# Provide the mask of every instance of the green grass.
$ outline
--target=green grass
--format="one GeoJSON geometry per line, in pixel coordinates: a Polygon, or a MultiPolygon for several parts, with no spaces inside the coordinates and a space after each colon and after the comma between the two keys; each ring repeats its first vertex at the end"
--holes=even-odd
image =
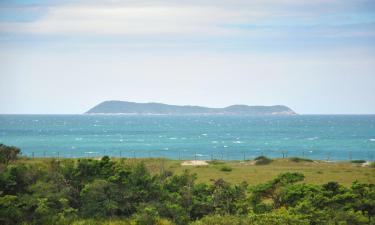
{"type": "MultiPolygon", "coordinates": [[[[306,183],[319,184],[323,184],[331,181],[335,181],[347,186],[349,186],[356,180],[362,182],[375,184],[375,167],[369,166],[365,167],[357,163],[345,162],[306,161],[304,160],[297,162],[286,159],[273,159],[272,162],[266,165],[255,165],[255,161],[214,161],[205,166],[181,166],[182,161],[158,158],[132,159],[115,159],[114,160],[122,161],[122,163],[133,164],[143,162],[152,173],[159,173],[163,171],[170,171],[174,173],[180,174],[187,169],[197,174],[197,182],[212,182],[212,179],[216,179],[223,178],[227,181],[233,183],[239,183],[245,181],[252,185],[266,182],[272,179],[282,172],[300,172],[304,174],[306,183]],[[221,170],[224,166],[233,169],[229,172],[225,172],[221,170]]],[[[24,163],[37,164],[49,159],[19,159],[17,163],[24,163]]],[[[77,160],[75,159],[59,159],[62,160],[77,160]]]]}

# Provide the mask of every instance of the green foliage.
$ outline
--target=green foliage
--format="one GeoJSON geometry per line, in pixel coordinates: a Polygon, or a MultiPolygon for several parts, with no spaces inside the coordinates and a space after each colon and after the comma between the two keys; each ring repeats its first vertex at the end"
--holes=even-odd
{"type": "Polygon", "coordinates": [[[192,225],[286,225],[284,224],[293,225],[309,225],[308,221],[301,218],[295,215],[290,214],[285,210],[280,210],[274,213],[260,214],[251,214],[247,216],[222,215],[213,215],[207,216],[198,221],[190,224],[192,225]]]}
{"type": "Polygon", "coordinates": [[[215,160],[208,161],[209,164],[214,165],[219,165],[226,164],[222,161],[216,160],[215,160]]]}
{"type": "Polygon", "coordinates": [[[231,172],[232,170],[232,168],[228,166],[224,166],[220,168],[220,171],[227,172],[231,172]]]}
{"type": "Polygon", "coordinates": [[[22,217],[22,212],[21,208],[19,204],[18,197],[13,195],[6,195],[2,197],[0,197],[0,224],[16,224],[20,222],[22,217]]]}
{"type": "Polygon", "coordinates": [[[255,165],[265,165],[270,164],[273,160],[265,156],[259,156],[254,159],[255,161],[255,165]]]}
{"type": "Polygon", "coordinates": [[[155,207],[149,206],[141,205],[135,217],[135,220],[138,225],[149,225],[156,224],[159,219],[159,214],[155,207]]]}
{"type": "Polygon", "coordinates": [[[16,159],[17,157],[21,152],[22,151],[18,148],[13,146],[9,146],[2,144],[0,144],[0,163],[7,164],[12,161],[16,159]]]}
{"type": "Polygon", "coordinates": [[[361,164],[367,162],[364,160],[353,160],[349,161],[352,163],[356,163],[361,164]]]}
{"type": "Polygon", "coordinates": [[[293,162],[298,162],[296,163],[301,162],[313,162],[313,160],[304,158],[295,157],[292,157],[288,159],[293,162]]]}
{"type": "Polygon", "coordinates": [[[205,217],[200,220],[190,224],[193,225],[239,225],[244,223],[241,223],[242,219],[240,217],[231,215],[224,215],[226,216],[218,215],[211,215],[205,217]]]}
{"type": "Polygon", "coordinates": [[[128,160],[112,160],[107,156],[99,160],[91,159],[67,160],[46,160],[38,163],[26,164],[10,161],[1,168],[0,175],[0,224],[26,224],[37,225],[50,224],[65,225],[70,224],[83,225],[87,224],[130,225],[184,225],[191,224],[195,225],[208,224],[243,225],[250,224],[273,225],[284,224],[297,225],[312,224],[316,225],[335,224],[375,224],[375,185],[354,182],[351,187],[345,187],[335,181],[320,185],[303,184],[304,175],[300,173],[283,173],[268,182],[250,187],[245,183],[234,185],[220,179],[213,180],[210,184],[196,183],[197,175],[185,170],[180,176],[170,173],[151,174],[144,164],[133,163],[128,160]]]}
{"type": "Polygon", "coordinates": [[[120,208],[119,199],[120,193],[116,186],[108,181],[102,180],[96,180],[86,185],[81,192],[81,199],[82,205],[81,212],[83,216],[90,217],[94,216],[100,218],[105,217],[112,216],[116,215],[116,213],[120,208]]]}

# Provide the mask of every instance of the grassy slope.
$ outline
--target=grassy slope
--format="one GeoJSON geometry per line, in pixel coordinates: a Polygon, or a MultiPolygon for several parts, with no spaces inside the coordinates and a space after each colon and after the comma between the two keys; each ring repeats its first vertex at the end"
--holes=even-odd
{"type": "MultiPolygon", "coordinates": [[[[187,169],[197,174],[198,182],[208,182],[212,179],[224,178],[227,182],[236,183],[245,181],[251,184],[256,184],[263,183],[275,177],[282,172],[301,172],[306,176],[305,183],[322,184],[331,181],[336,181],[344,185],[349,186],[355,180],[366,183],[371,183],[375,184],[375,168],[364,167],[360,164],[345,162],[325,162],[321,161],[307,162],[293,162],[287,159],[276,159],[271,164],[265,165],[253,165],[253,161],[220,161],[214,165],[202,166],[181,166],[182,161],[165,159],[129,159],[122,161],[125,163],[133,163],[144,162],[152,173],[159,173],[163,168],[178,174],[187,169]],[[232,168],[232,172],[226,172],[219,170],[225,165],[232,168]]],[[[49,159],[39,159],[29,160],[23,159],[18,161],[20,163],[40,163],[49,159]]]]}
{"type": "MultiPolygon", "coordinates": [[[[256,184],[263,183],[275,177],[280,173],[285,172],[301,172],[306,176],[305,183],[322,184],[331,181],[336,181],[345,185],[351,185],[352,182],[356,180],[366,183],[375,183],[375,168],[363,167],[359,164],[344,162],[331,163],[319,161],[320,162],[292,162],[287,159],[278,159],[267,165],[253,165],[253,161],[223,161],[216,165],[200,166],[196,167],[192,166],[181,166],[181,161],[164,160],[164,165],[165,169],[178,173],[179,173],[186,169],[190,170],[198,175],[198,182],[208,182],[212,179],[224,178],[227,181],[233,183],[238,183],[244,181],[248,182],[250,184],[256,184]],[[234,169],[230,172],[226,172],[219,170],[225,165],[234,169]]],[[[159,171],[162,166],[162,160],[154,160],[146,159],[145,162],[152,171],[159,171]]]]}

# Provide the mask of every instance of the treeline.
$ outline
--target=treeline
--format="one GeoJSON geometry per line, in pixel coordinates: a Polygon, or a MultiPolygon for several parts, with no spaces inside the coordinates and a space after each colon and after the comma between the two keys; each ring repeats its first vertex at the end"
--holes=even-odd
{"type": "Polygon", "coordinates": [[[335,182],[322,185],[303,184],[304,175],[300,173],[284,173],[266,183],[250,187],[246,182],[236,185],[228,183],[222,179],[214,180],[210,183],[196,183],[196,176],[186,171],[178,176],[167,171],[152,175],[142,163],[136,165],[125,159],[112,160],[108,157],[104,157],[100,160],[91,159],[31,160],[27,163],[21,163],[16,160],[17,148],[9,149],[8,146],[0,145],[0,224],[103,224],[166,225],[170,224],[183,225],[187,224],[198,225],[248,225],[252,224],[267,225],[287,224],[294,225],[314,224],[318,225],[337,224],[375,224],[375,184],[353,183],[351,187],[345,187],[335,182]],[[2,160],[9,152],[13,156],[4,158],[8,160],[2,160]]]}

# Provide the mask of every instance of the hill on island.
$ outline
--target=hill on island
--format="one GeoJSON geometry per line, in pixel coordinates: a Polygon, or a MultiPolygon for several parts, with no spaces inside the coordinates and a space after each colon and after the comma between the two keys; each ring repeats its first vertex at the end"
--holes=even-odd
{"type": "Polygon", "coordinates": [[[213,108],[198,106],[193,106],[187,105],[181,106],[175,105],[171,105],[159,103],[139,103],[123,101],[104,101],[87,111],[86,114],[146,114],[175,115],[243,115],[297,115],[293,110],[286,106],[281,105],[269,106],[259,106],[237,105],[232,105],[227,107],[221,108],[213,108]]]}

